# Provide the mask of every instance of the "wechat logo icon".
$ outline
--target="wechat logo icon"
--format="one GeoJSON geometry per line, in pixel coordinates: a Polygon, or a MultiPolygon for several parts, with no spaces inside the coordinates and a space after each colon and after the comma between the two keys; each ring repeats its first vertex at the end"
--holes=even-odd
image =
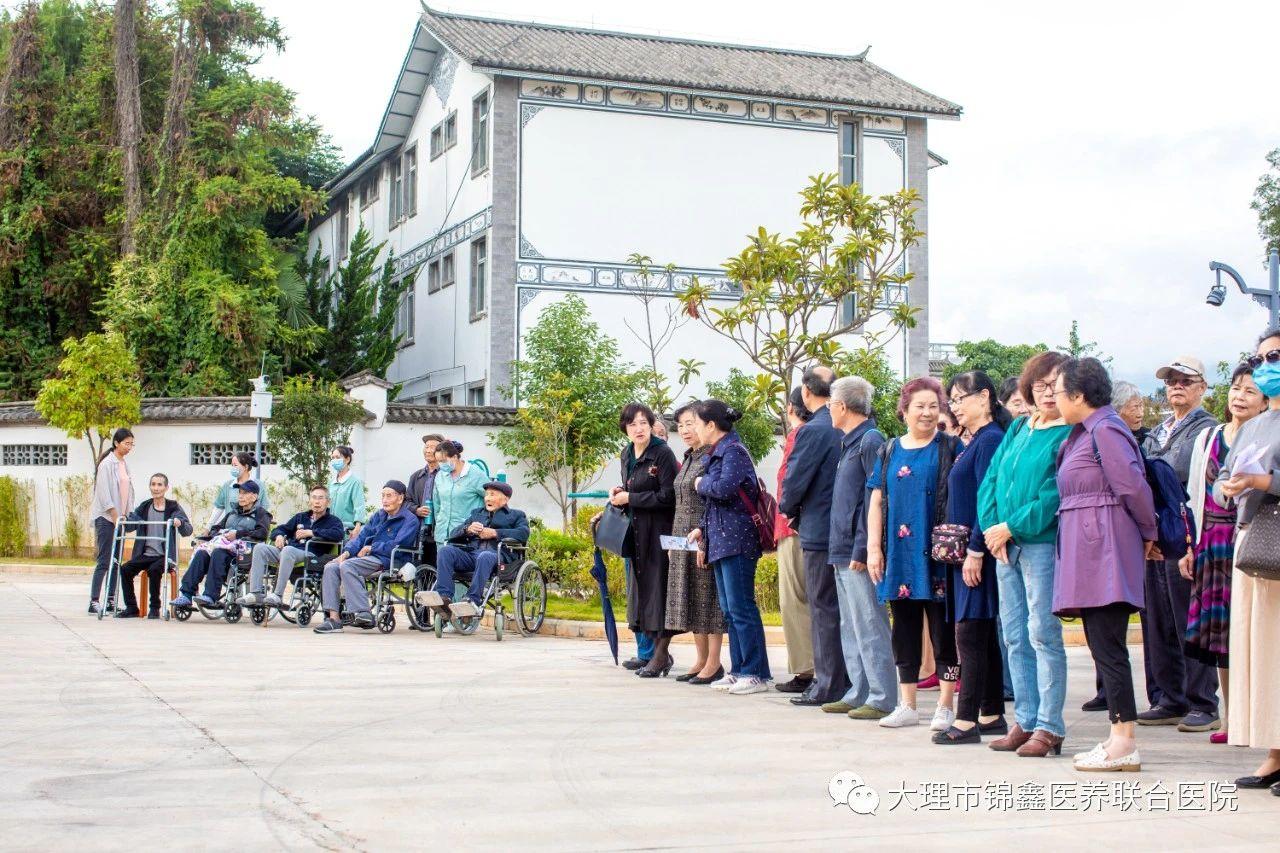
{"type": "Polygon", "coordinates": [[[858,774],[847,770],[836,773],[828,783],[828,792],[835,806],[847,805],[853,812],[862,815],[873,815],[880,804],[878,793],[863,781],[858,774]]]}

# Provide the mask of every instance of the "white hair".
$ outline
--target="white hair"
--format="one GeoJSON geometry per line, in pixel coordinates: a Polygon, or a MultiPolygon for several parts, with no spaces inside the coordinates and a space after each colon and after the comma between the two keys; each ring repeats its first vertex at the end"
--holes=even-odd
{"type": "Polygon", "coordinates": [[[872,413],[872,401],[875,391],[874,387],[864,378],[857,376],[847,376],[835,380],[831,386],[831,398],[842,403],[849,410],[869,418],[872,413]]]}
{"type": "Polygon", "coordinates": [[[1134,384],[1127,381],[1118,381],[1114,383],[1111,404],[1117,410],[1121,409],[1132,401],[1135,397],[1142,397],[1142,391],[1134,384]]]}

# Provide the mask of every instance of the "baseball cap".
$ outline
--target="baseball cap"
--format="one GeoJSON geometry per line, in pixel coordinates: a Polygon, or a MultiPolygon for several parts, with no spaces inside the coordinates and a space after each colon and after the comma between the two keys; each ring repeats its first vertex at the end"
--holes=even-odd
{"type": "Polygon", "coordinates": [[[261,490],[259,484],[251,479],[241,483],[234,483],[232,486],[233,489],[238,489],[256,494],[260,494],[261,490]]]}
{"type": "Polygon", "coordinates": [[[1158,369],[1156,373],[1156,378],[1162,380],[1166,379],[1170,373],[1175,373],[1202,378],[1206,375],[1203,361],[1192,356],[1179,356],[1168,364],[1158,369]]]}

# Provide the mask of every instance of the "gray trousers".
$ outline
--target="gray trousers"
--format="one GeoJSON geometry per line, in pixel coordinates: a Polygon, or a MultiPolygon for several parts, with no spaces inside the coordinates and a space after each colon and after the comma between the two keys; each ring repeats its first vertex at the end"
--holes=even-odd
{"type": "Polygon", "coordinates": [[[295,565],[306,561],[306,552],[299,548],[288,546],[280,549],[268,543],[262,543],[255,546],[253,550],[249,588],[251,593],[258,594],[264,592],[263,581],[267,566],[276,565],[280,567],[274,591],[278,597],[282,597],[295,565]]]}
{"type": "Polygon", "coordinates": [[[807,692],[808,697],[824,702],[834,702],[843,698],[850,688],[841,639],[840,608],[835,579],[835,571],[829,562],[827,551],[803,550],[805,585],[811,621],[811,633],[814,658],[814,680],[807,692]]]}
{"type": "Polygon", "coordinates": [[[364,578],[382,571],[384,567],[378,559],[373,557],[349,557],[340,564],[336,559],[326,564],[323,574],[322,587],[322,596],[323,606],[326,611],[340,611],[339,589],[340,585],[350,613],[370,613],[369,599],[365,591],[364,578]]]}

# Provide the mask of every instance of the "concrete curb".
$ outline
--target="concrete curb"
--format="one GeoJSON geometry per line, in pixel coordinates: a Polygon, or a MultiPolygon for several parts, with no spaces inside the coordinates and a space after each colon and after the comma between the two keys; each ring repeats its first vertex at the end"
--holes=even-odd
{"type": "MultiPolygon", "coordinates": [[[[602,622],[546,618],[539,634],[563,638],[602,641],[606,639],[602,622]]],[[[0,574],[11,574],[68,577],[88,577],[92,571],[92,566],[68,566],[13,562],[0,562],[0,574]]],[[[1063,624],[1063,638],[1065,646],[1086,646],[1083,626],[1077,621],[1063,624]]],[[[766,646],[785,647],[783,628],[776,626],[765,626],[766,646]]],[[[1128,644],[1141,645],[1141,627],[1131,624],[1128,630],[1128,644]]],[[[634,642],[634,633],[624,624],[618,624],[619,642],[634,642]]],[[[692,645],[694,641],[692,634],[684,633],[672,638],[675,644],[692,645]]],[[[491,628],[491,616],[487,616],[481,624],[491,628]]]]}

